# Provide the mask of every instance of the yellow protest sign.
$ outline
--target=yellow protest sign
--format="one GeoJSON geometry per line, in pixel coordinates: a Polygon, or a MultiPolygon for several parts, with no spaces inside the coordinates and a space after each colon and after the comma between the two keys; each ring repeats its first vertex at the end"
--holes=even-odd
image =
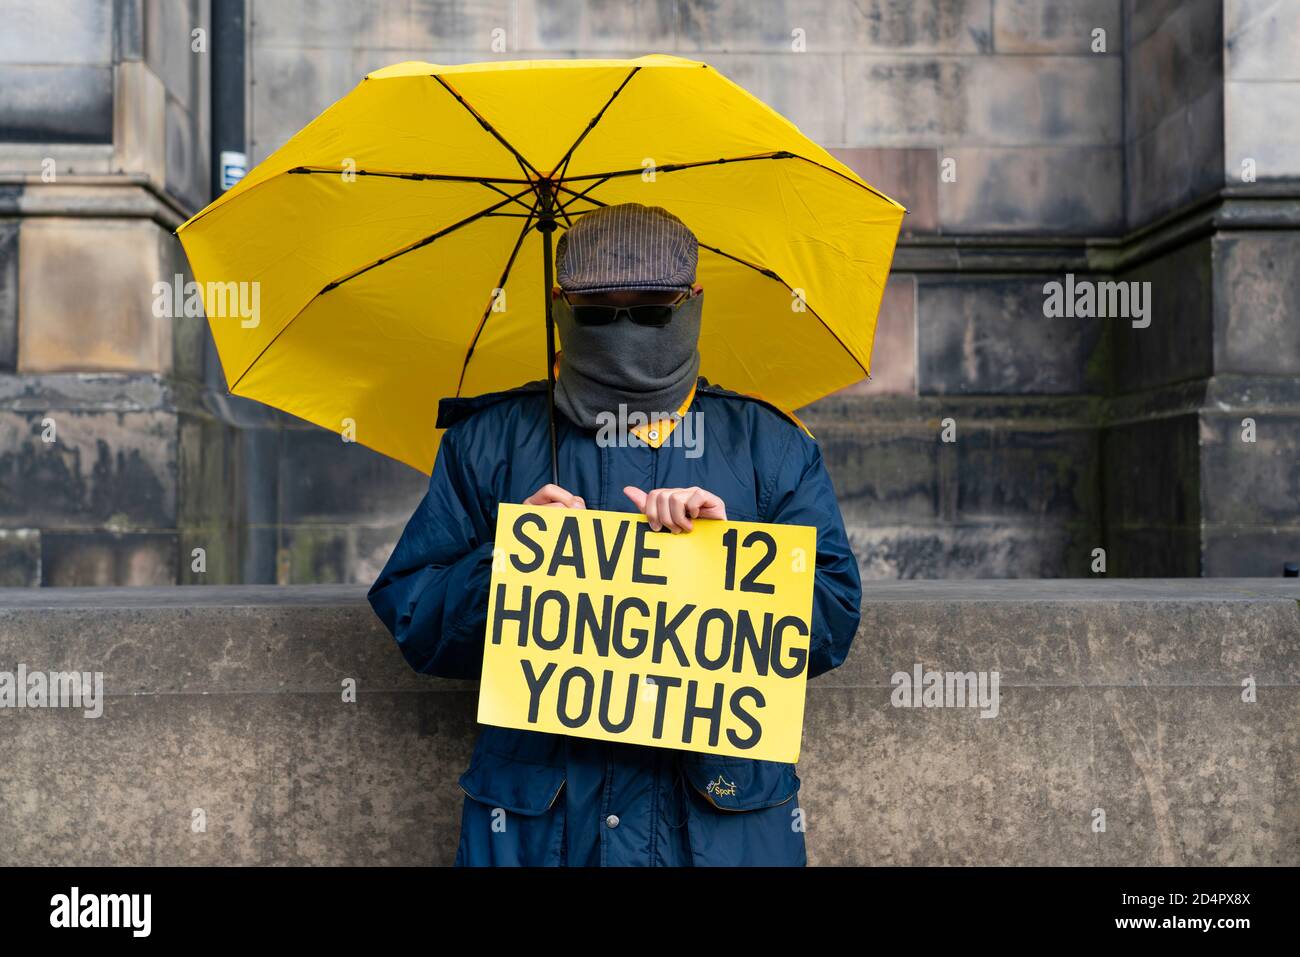
{"type": "Polygon", "coordinates": [[[799,757],[805,695],[816,553],[815,527],[698,520],[690,533],[653,532],[641,514],[503,505],[499,507],[478,713],[482,724],[791,763],[799,757]]]}

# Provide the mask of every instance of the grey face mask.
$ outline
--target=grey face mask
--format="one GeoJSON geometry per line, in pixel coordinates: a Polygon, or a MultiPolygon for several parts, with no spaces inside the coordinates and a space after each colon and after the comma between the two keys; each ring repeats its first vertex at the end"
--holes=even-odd
{"type": "Polygon", "coordinates": [[[700,359],[698,348],[703,302],[703,294],[683,302],[665,327],[650,327],[634,324],[625,316],[603,326],[581,326],[574,321],[570,306],[561,296],[553,305],[562,353],[556,387],[556,404],[570,420],[586,429],[598,429],[602,423],[602,414],[618,417],[620,404],[627,414],[669,415],[680,407],[698,377],[700,359]]]}

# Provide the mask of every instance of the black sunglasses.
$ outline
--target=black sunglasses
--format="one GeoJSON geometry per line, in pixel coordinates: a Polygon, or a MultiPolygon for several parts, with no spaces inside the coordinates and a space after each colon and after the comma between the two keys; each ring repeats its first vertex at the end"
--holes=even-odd
{"type": "Polygon", "coordinates": [[[655,327],[663,327],[669,324],[676,310],[692,297],[688,292],[671,303],[619,306],[603,304],[573,304],[565,297],[576,323],[585,326],[595,326],[606,325],[614,322],[624,313],[631,322],[642,326],[655,327]]]}

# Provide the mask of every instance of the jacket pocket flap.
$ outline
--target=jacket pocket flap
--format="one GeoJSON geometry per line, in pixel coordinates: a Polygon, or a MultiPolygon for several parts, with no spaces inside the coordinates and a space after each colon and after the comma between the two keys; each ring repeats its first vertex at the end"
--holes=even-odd
{"type": "Polygon", "coordinates": [[[470,767],[459,779],[459,784],[468,796],[489,807],[499,807],[509,812],[526,816],[536,816],[544,813],[552,807],[565,782],[566,772],[564,767],[538,764],[517,760],[487,751],[481,751],[475,755],[470,767]]]}
{"type": "Polygon", "coordinates": [[[801,786],[793,764],[692,753],[685,753],[682,758],[682,770],[688,781],[703,797],[722,810],[735,811],[746,811],[783,804],[791,799],[801,786]]]}

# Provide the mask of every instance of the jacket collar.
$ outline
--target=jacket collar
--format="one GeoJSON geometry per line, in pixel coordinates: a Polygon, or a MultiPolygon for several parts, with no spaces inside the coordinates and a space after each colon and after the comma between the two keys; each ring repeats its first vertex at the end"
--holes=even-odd
{"type": "MultiPolygon", "coordinates": [[[[548,386],[545,380],[535,380],[514,388],[475,396],[463,397],[445,397],[439,403],[436,424],[437,429],[446,429],[489,406],[521,394],[539,394],[544,397],[548,386]]],[[[702,375],[677,414],[682,416],[700,394],[725,396],[756,401],[772,409],[796,425],[811,437],[811,433],[803,423],[790,412],[780,409],[756,396],[734,392],[712,384],[702,375]]],[[[671,432],[672,428],[655,430],[660,432],[659,445],[671,432]]],[[[637,428],[638,436],[649,442],[640,432],[648,433],[653,426],[648,424],[644,429],[637,428]]],[[[663,420],[675,428],[677,421],[663,420]]]]}

